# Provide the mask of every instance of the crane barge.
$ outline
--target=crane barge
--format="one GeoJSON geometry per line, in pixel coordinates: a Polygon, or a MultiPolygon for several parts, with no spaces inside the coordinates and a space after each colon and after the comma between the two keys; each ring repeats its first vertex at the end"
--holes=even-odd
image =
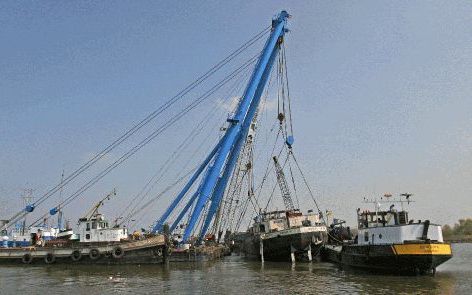
{"type": "MultiPolygon", "coordinates": [[[[73,262],[86,261],[97,263],[101,261],[110,262],[124,261],[123,256],[145,261],[148,254],[153,254],[154,259],[147,260],[155,262],[167,245],[165,236],[170,234],[168,224],[170,216],[183,201],[184,197],[191,196],[174,221],[172,230],[188,212],[190,217],[185,227],[181,244],[197,247],[201,245],[210,226],[214,222],[226,188],[233,172],[242,148],[245,143],[252,123],[261,101],[261,97],[284,39],[284,35],[288,30],[286,26],[289,15],[286,11],[282,11],[272,20],[269,36],[257,60],[256,65],[233,116],[227,119],[225,133],[196,170],[162,215],[155,223],[147,239],[136,241],[129,240],[126,230],[122,228],[112,228],[102,215],[98,213],[98,209],[102,204],[102,200],[91,211],[91,215],[79,220],[80,239],[79,244],[51,249],[44,247],[9,248],[0,250],[0,262],[14,259],[28,264],[40,256],[45,263],[53,263],[67,258],[73,262]],[[146,254],[128,255],[133,251],[141,251],[143,248],[146,254]],[[197,181],[201,182],[191,194],[191,189],[197,181]],[[105,232],[113,232],[106,238],[100,237],[105,232]],[[196,229],[201,221],[201,228],[196,229]]],[[[35,202],[27,205],[25,209],[15,214],[1,226],[4,231],[18,220],[36,210],[39,205],[92,165],[131,134],[148,122],[146,117],[143,124],[133,128],[69,176],[64,178],[60,185],[53,188],[35,202]]],[[[54,215],[80,195],[149,141],[144,140],[129,152],[70,196],[43,216],[54,215]]],[[[147,117],[152,118],[158,111],[147,117]]]]}
{"type": "Polygon", "coordinates": [[[155,224],[153,228],[154,233],[163,232],[165,223],[167,223],[170,215],[174,212],[185,196],[189,194],[189,190],[199,178],[203,174],[198,188],[194,191],[183,209],[173,223],[172,229],[178,224],[189,209],[193,207],[189,221],[186,225],[181,242],[183,244],[198,244],[202,242],[210,226],[215,219],[215,215],[220,205],[229,180],[235,168],[241,149],[246,141],[252,123],[260,103],[262,94],[269,78],[275,60],[282,44],[284,35],[287,31],[286,24],[289,14],[283,10],[272,22],[271,31],[247,86],[235,112],[233,117],[227,119],[228,126],[224,134],[192,176],[155,224]],[[199,232],[194,233],[198,222],[203,217],[203,224],[199,232]],[[208,213],[204,214],[204,206],[208,207],[208,213]]]}

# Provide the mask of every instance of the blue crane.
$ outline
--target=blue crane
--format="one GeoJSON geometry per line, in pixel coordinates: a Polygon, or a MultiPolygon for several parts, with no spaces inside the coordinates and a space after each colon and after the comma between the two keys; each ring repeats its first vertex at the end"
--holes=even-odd
{"type": "Polygon", "coordinates": [[[272,21],[272,29],[242,97],[238,105],[235,115],[226,121],[230,124],[224,135],[192,176],[161,217],[156,222],[152,232],[162,231],[165,222],[200,176],[204,170],[205,172],[198,187],[171,227],[172,230],[194,204],[193,210],[183,236],[183,242],[188,242],[197,224],[202,217],[205,206],[209,204],[209,208],[199,235],[199,241],[203,238],[214,217],[223,197],[226,186],[236,164],[238,156],[245,141],[254,116],[260,103],[260,99],[270,74],[275,59],[278,54],[284,35],[288,30],[286,25],[289,14],[285,11],[281,11],[272,21]]]}

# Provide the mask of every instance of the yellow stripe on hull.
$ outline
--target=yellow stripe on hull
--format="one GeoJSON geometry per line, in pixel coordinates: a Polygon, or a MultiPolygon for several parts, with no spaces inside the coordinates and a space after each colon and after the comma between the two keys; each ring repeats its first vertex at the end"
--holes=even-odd
{"type": "Polygon", "coordinates": [[[393,245],[394,251],[398,255],[452,255],[451,245],[447,244],[402,244],[400,245],[393,245]]]}

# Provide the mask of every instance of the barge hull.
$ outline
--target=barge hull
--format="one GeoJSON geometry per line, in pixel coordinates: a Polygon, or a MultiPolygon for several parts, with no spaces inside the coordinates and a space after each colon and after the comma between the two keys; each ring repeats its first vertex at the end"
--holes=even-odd
{"type": "Polygon", "coordinates": [[[164,262],[168,255],[168,250],[164,236],[155,236],[143,240],[131,241],[108,244],[92,244],[84,245],[78,244],[70,246],[58,247],[36,247],[14,248],[0,248],[0,264],[53,264],[57,263],[78,264],[156,264],[164,262]]]}
{"type": "Polygon", "coordinates": [[[307,260],[309,259],[302,254],[306,254],[308,250],[311,250],[313,257],[318,257],[323,243],[326,239],[326,233],[318,231],[314,231],[302,232],[298,231],[292,233],[286,230],[286,233],[282,232],[278,233],[276,232],[260,236],[256,235],[247,235],[241,247],[240,245],[240,252],[248,256],[261,259],[261,239],[263,244],[262,244],[264,260],[271,261],[283,261],[290,262],[292,253],[303,260],[307,260]]]}
{"type": "MultiPolygon", "coordinates": [[[[90,258],[88,255],[84,255],[78,260],[73,260],[70,255],[54,255],[53,261],[46,257],[47,255],[55,252],[49,251],[44,254],[40,253],[36,253],[29,262],[23,260],[23,256],[19,258],[15,257],[0,259],[0,264],[25,264],[29,265],[52,264],[68,264],[72,265],[83,264],[108,265],[135,264],[162,264],[164,261],[164,255],[158,255],[153,252],[153,249],[140,249],[137,250],[126,252],[126,254],[119,258],[115,258],[110,252],[102,253],[98,258],[94,259],[90,258]]],[[[29,251],[23,253],[31,255],[29,251]]]]}
{"type": "Polygon", "coordinates": [[[386,273],[407,274],[419,274],[434,273],[437,267],[452,257],[451,249],[449,244],[411,244],[409,245],[379,245],[357,246],[353,245],[337,246],[325,246],[322,251],[322,256],[325,260],[339,264],[339,265],[371,271],[378,271],[386,273]],[[399,251],[397,250],[408,248],[408,251],[399,251]],[[432,248],[437,250],[430,251],[432,248]]]}

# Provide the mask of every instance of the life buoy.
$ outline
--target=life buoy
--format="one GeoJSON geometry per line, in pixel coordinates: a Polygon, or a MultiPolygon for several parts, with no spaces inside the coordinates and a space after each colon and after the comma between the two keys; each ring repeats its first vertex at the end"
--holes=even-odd
{"type": "Polygon", "coordinates": [[[44,258],[45,263],[47,264],[51,264],[55,262],[56,258],[54,254],[52,253],[47,253],[45,257],[44,258]]]}
{"type": "Polygon", "coordinates": [[[71,255],[70,258],[71,256],[72,261],[77,262],[75,261],[79,261],[82,257],[82,254],[80,250],[74,250],[71,255]]]}
{"type": "Polygon", "coordinates": [[[30,264],[33,260],[33,258],[31,254],[27,253],[25,254],[24,254],[22,258],[22,262],[25,264],[30,264]]]}
{"type": "Polygon", "coordinates": [[[90,259],[95,260],[99,258],[100,256],[100,251],[98,249],[94,248],[95,249],[91,249],[89,253],[89,255],[90,259]]]}
{"type": "Polygon", "coordinates": [[[118,259],[122,258],[123,257],[125,253],[122,247],[118,246],[117,246],[113,248],[112,254],[113,258],[118,259]]]}

